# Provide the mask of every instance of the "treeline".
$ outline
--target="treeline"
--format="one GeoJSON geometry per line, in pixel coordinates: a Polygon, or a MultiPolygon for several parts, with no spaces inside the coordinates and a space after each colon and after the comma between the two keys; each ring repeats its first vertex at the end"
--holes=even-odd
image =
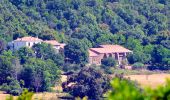
{"type": "Polygon", "coordinates": [[[61,66],[63,65],[64,59],[62,54],[57,54],[51,45],[42,43],[43,44],[36,44],[32,49],[30,48],[24,47],[19,49],[18,51],[12,52],[10,50],[6,51],[2,51],[0,54],[0,86],[1,84],[0,89],[6,91],[6,92],[14,95],[18,95],[21,94],[24,88],[28,88],[31,91],[40,92],[45,91],[49,91],[53,90],[50,88],[53,87],[57,84],[55,83],[60,80],[61,70],[61,66]]]}

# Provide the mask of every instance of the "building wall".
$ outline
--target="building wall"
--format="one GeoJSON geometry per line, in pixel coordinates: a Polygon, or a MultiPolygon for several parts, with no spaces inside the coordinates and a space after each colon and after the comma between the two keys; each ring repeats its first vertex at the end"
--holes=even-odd
{"type": "Polygon", "coordinates": [[[118,61],[119,66],[123,60],[127,60],[126,55],[126,53],[107,53],[105,54],[99,54],[98,56],[90,57],[89,58],[89,63],[92,64],[100,65],[103,58],[104,59],[110,57],[111,57],[118,61]]]}
{"type": "Polygon", "coordinates": [[[101,63],[101,58],[97,56],[92,56],[94,57],[89,57],[89,63],[92,64],[100,65],[101,63]]]}
{"type": "Polygon", "coordinates": [[[31,42],[25,41],[14,41],[9,43],[10,49],[14,50],[18,50],[22,47],[29,47],[30,48],[34,45],[39,43],[41,42],[35,41],[36,42],[29,41],[31,42]]]}
{"type": "Polygon", "coordinates": [[[16,50],[17,50],[22,47],[27,46],[27,43],[22,41],[14,41],[13,45],[13,49],[16,50]]]}

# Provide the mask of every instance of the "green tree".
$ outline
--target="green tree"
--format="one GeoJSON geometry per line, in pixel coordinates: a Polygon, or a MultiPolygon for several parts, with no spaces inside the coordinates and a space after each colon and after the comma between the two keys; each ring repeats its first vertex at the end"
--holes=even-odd
{"type": "Polygon", "coordinates": [[[130,80],[116,78],[111,81],[111,85],[113,90],[109,92],[108,99],[109,100],[114,100],[112,99],[119,100],[144,100],[144,98],[139,88],[135,87],[135,84],[134,83],[129,81],[130,80]]]}
{"type": "Polygon", "coordinates": [[[46,61],[39,59],[33,58],[29,58],[27,62],[24,66],[23,70],[22,70],[20,78],[23,80],[24,80],[25,85],[24,86],[28,88],[34,88],[34,89],[36,92],[41,91],[46,91],[50,90],[50,87],[54,85],[57,80],[59,79],[60,71],[58,67],[52,60],[44,60],[46,61]]]}
{"type": "Polygon", "coordinates": [[[37,58],[39,58],[45,60],[50,59],[54,61],[58,66],[62,66],[64,63],[64,56],[61,54],[55,51],[55,50],[52,46],[52,45],[44,43],[40,43],[42,44],[37,44],[33,46],[33,50],[35,53],[37,58]]]}
{"type": "Polygon", "coordinates": [[[10,51],[4,51],[2,55],[0,55],[0,77],[1,75],[0,80],[0,84],[2,84],[8,82],[7,77],[12,77],[12,59],[15,57],[12,56],[12,52],[10,51]]]}
{"type": "Polygon", "coordinates": [[[71,39],[69,43],[65,46],[64,51],[66,59],[68,59],[70,63],[83,64],[87,63],[88,61],[88,54],[87,50],[88,52],[88,48],[87,44],[84,44],[86,43],[77,39],[71,39]]]}
{"type": "Polygon", "coordinates": [[[81,71],[76,74],[71,75],[71,76],[68,80],[67,82],[63,83],[63,88],[65,92],[68,92],[75,97],[79,97],[84,98],[82,97],[88,96],[89,99],[93,99],[97,100],[101,99],[104,93],[108,90],[109,86],[108,82],[109,80],[109,78],[102,73],[102,72],[91,67],[84,67],[81,71]],[[74,83],[71,87],[67,86],[72,83],[73,83],[74,83]]]}
{"type": "Polygon", "coordinates": [[[20,48],[17,52],[18,57],[19,56],[21,64],[23,64],[27,62],[27,61],[30,57],[34,57],[34,53],[32,49],[25,47],[20,48]]]}

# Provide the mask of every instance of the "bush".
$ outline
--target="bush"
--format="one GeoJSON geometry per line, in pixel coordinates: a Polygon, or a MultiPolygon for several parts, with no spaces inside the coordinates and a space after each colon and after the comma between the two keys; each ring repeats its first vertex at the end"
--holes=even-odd
{"type": "Polygon", "coordinates": [[[14,99],[14,96],[10,95],[7,99],[6,97],[6,100],[32,100],[32,98],[34,94],[33,92],[30,92],[26,89],[25,88],[21,95],[19,95],[17,99],[14,99]]]}
{"type": "Polygon", "coordinates": [[[101,67],[104,71],[106,74],[113,74],[114,72],[114,68],[112,67],[113,68],[109,67],[105,66],[106,65],[101,65],[101,67]]]}
{"type": "Polygon", "coordinates": [[[1,90],[4,91],[5,91],[10,94],[15,95],[20,95],[22,91],[22,87],[21,89],[19,82],[16,80],[12,80],[9,84],[5,83],[1,86],[1,90]]]}
{"type": "Polygon", "coordinates": [[[66,63],[65,65],[64,63],[63,69],[62,67],[63,71],[68,72],[75,72],[79,71],[82,67],[78,64],[74,64],[66,63]]]}
{"type": "Polygon", "coordinates": [[[144,69],[145,67],[143,63],[137,62],[138,63],[134,63],[132,69],[144,69]]]}
{"type": "Polygon", "coordinates": [[[24,89],[24,90],[20,96],[19,95],[18,100],[32,100],[32,98],[34,94],[33,92],[30,92],[26,89],[24,89]]]}
{"type": "Polygon", "coordinates": [[[110,57],[108,58],[106,58],[102,60],[102,65],[109,67],[115,67],[117,63],[115,59],[110,57]]]}
{"type": "Polygon", "coordinates": [[[144,88],[146,89],[141,90],[141,88],[137,87],[132,81],[125,79],[116,78],[111,81],[111,85],[113,89],[112,90],[108,92],[108,98],[106,99],[111,100],[169,100],[170,96],[170,82],[168,79],[166,83],[166,84],[163,85],[153,89],[149,88],[144,88]]]}

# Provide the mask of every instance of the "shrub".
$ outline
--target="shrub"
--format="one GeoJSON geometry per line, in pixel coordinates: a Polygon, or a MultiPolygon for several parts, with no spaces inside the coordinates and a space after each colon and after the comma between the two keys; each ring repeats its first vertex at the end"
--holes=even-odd
{"type": "Polygon", "coordinates": [[[106,58],[102,60],[102,65],[106,66],[107,67],[115,67],[117,63],[115,59],[110,57],[108,58],[106,58]]]}
{"type": "Polygon", "coordinates": [[[101,65],[101,67],[104,71],[106,74],[113,74],[114,72],[114,68],[112,67],[108,67],[104,65],[101,65]]]}
{"type": "Polygon", "coordinates": [[[144,64],[139,62],[135,63],[134,62],[132,69],[141,69],[145,68],[144,64]]]}
{"type": "Polygon", "coordinates": [[[16,80],[12,80],[9,84],[5,83],[1,86],[1,90],[5,91],[10,94],[15,95],[20,95],[22,91],[22,87],[21,89],[19,82],[16,80]]]}

